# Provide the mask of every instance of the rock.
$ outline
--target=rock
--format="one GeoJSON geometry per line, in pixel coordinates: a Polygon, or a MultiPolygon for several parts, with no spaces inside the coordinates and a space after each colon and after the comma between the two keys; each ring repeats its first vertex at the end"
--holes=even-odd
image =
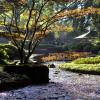
{"type": "Polygon", "coordinates": [[[79,76],[83,74],[81,73],[78,74],[79,76]]]}
{"type": "Polygon", "coordinates": [[[53,64],[49,64],[48,67],[50,68],[54,68],[57,67],[53,64]]]}
{"type": "Polygon", "coordinates": [[[57,70],[53,73],[55,74],[59,74],[59,72],[61,71],[57,70]]]}
{"type": "Polygon", "coordinates": [[[96,92],[97,95],[100,94],[100,89],[97,89],[96,92]]]}
{"type": "Polygon", "coordinates": [[[49,70],[47,66],[43,65],[37,65],[33,64],[35,65],[8,65],[4,66],[4,71],[8,73],[13,73],[11,72],[15,73],[25,75],[29,77],[29,79],[31,79],[33,83],[39,84],[42,83],[48,83],[49,81],[49,70]]]}
{"type": "Polygon", "coordinates": [[[38,65],[38,64],[36,65],[5,65],[4,67],[4,71],[0,76],[0,81],[1,80],[0,85],[0,92],[2,91],[15,89],[29,85],[34,84],[44,84],[49,82],[49,69],[48,67],[43,65],[38,65]],[[1,78],[3,78],[2,80],[1,78]]]}
{"type": "Polygon", "coordinates": [[[6,62],[2,59],[0,57],[0,64],[5,64],[6,66],[6,62]]]}

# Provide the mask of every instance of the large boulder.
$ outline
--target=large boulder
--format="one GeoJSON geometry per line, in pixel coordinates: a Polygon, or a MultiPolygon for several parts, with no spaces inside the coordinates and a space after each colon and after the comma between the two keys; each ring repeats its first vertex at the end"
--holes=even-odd
{"type": "Polygon", "coordinates": [[[29,77],[29,79],[31,79],[33,83],[39,84],[42,83],[48,83],[49,81],[49,70],[47,66],[43,65],[39,65],[33,64],[35,65],[7,65],[4,67],[4,71],[8,73],[15,73],[25,75],[29,77]]]}

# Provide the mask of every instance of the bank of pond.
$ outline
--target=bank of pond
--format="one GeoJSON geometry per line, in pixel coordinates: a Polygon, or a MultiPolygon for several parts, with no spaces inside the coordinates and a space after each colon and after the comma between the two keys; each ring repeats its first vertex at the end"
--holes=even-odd
{"type": "Polygon", "coordinates": [[[95,56],[97,57],[90,57],[84,58],[80,58],[70,62],[66,62],[66,63],[60,65],[59,67],[64,70],[75,72],[87,74],[93,74],[100,75],[100,56],[95,56]]]}

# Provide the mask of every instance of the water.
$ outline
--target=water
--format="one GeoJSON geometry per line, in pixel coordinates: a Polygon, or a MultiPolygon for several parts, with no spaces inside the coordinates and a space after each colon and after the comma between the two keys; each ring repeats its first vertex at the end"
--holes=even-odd
{"type": "Polygon", "coordinates": [[[57,67],[61,64],[64,64],[66,62],[64,61],[52,61],[48,62],[42,63],[46,65],[53,64],[57,67]]]}
{"type": "Polygon", "coordinates": [[[73,73],[68,71],[64,71],[58,68],[59,64],[62,64],[66,62],[62,61],[54,61],[52,62],[47,62],[43,64],[47,65],[49,64],[53,64],[57,67],[53,68],[49,68],[49,76],[50,80],[49,84],[45,85],[32,86],[28,86],[24,88],[16,90],[9,91],[1,93],[0,94],[0,100],[100,100],[100,76],[98,75],[92,75],[84,74],[80,75],[77,73],[73,73]]]}

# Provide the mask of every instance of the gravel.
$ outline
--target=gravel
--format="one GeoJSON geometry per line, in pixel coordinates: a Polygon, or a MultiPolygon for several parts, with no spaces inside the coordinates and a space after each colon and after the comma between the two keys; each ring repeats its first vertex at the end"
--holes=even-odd
{"type": "MultiPolygon", "coordinates": [[[[33,85],[22,88],[16,90],[12,90],[3,92],[0,93],[0,100],[100,100],[100,76],[98,75],[94,75],[80,74],[69,72],[63,71],[57,68],[50,68],[50,73],[49,78],[50,76],[50,82],[48,84],[40,85],[33,85]]],[[[60,63],[56,63],[57,66],[60,63]]]]}

